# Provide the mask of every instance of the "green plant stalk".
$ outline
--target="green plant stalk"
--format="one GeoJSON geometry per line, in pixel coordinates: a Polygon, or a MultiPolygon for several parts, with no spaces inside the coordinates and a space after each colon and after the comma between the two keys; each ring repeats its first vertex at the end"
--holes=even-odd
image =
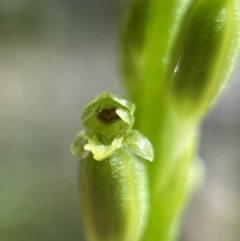
{"type": "MultiPolygon", "coordinates": [[[[178,160],[178,164],[185,167],[181,173],[170,169],[168,163],[173,158],[169,156],[175,147],[174,141],[178,134],[176,128],[172,129],[173,121],[165,104],[165,81],[164,81],[168,65],[171,46],[175,36],[178,25],[187,3],[183,6],[182,1],[170,0],[155,0],[150,1],[134,1],[129,10],[124,24],[121,55],[123,70],[123,78],[126,88],[137,107],[135,127],[140,129],[152,142],[156,151],[155,156],[156,162],[152,165],[148,165],[148,170],[150,181],[150,215],[147,224],[147,229],[142,240],[147,241],[171,241],[175,235],[178,224],[177,213],[181,212],[179,207],[183,203],[186,192],[187,173],[191,166],[190,162],[193,151],[188,150],[187,159],[183,158],[178,160]],[[169,186],[172,180],[178,180],[179,187],[172,190],[173,196],[169,192],[169,186]],[[171,201],[174,208],[168,208],[171,201]],[[180,203],[175,203],[180,199],[180,203]]],[[[192,147],[185,147],[191,149],[195,149],[192,147]]],[[[194,139],[193,143],[197,142],[194,139]]]]}
{"type": "MultiPolygon", "coordinates": [[[[168,132],[168,136],[158,141],[158,146],[156,148],[156,161],[155,165],[148,165],[148,171],[151,176],[151,184],[150,212],[147,229],[143,239],[148,241],[153,240],[163,241],[174,240],[178,232],[180,216],[188,200],[189,193],[192,188],[190,183],[194,182],[194,180],[190,179],[190,172],[193,167],[193,161],[196,154],[198,143],[198,126],[193,126],[190,128],[186,128],[176,125],[174,129],[174,123],[168,127],[164,126],[164,131],[168,132]]],[[[199,178],[200,173],[196,173],[195,178],[199,178]]]]}
{"type": "Polygon", "coordinates": [[[137,121],[135,126],[149,138],[153,144],[155,151],[155,163],[148,163],[148,170],[151,191],[150,212],[147,228],[143,241],[170,241],[176,238],[180,215],[187,202],[189,194],[192,190],[190,175],[194,162],[198,141],[198,125],[222,89],[231,71],[239,49],[239,2],[234,0],[193,0],[181,26],[180,34],[175,35],[173,30],[181,14],[174,17],[170,14],[180,8],[181,3],[177,1],[140,1],[133,2],[124,26],[123,37],[122,54],[124,79],[127,90],[137,106],[137,121]],[[174,41],[174,48],[170,51],[171,46],[174,41]],[[162,12],[167,10],[166,15],[162,12]],[[145,26],[140,29],[139,25],[145,26]]]}
{"type": "Polygon", "coordinates": [[[176,0],[135,0],[130,6],[125,18],[123,25],[121,46],[120,57],[124,83],[127,91],[137,107],[136,114],[136,119],[135,126],[139,127],[145,134],[153,136],[155,131],[152,130],[152,123],[157,129],[161,127],[162,113],[165,109],[164,102],[164,80],[166,72],[166,68],[169,62],[169,56],[172,43],[176,34],[176,30],[179,24],[182,15],[187,5],[188,1],[176,0]],[[157,102],[158,110],[152,111],[157,102]],[[146,115],[149,121],[146,121],[146,115]]]}

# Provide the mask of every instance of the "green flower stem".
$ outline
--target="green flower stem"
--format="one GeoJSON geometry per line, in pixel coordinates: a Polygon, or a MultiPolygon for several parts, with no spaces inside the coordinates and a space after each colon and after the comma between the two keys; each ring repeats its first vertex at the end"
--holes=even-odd
{"type": "MultiPolygon", "coordinates": [[[[225,85],[236,59],[239,48],[240,12],[238,0],[195,0],[189,1],[189,8],[181,20],[186,1],[170,0],[135,0],[130,7],[123,29],[122,54],[122,66],[124,78],[124,83],[132,99],[137,105],[137,119],[135,127],[150,139],[155,149],[155,162],[147,164],[150,184],[150,214],[145,235],[142,241],[169,241],[174,240],[179,225],[178,221],[181,213],[186,204],[189,195],[192,191],[195,180],[189,180],[194,163],[198,141],[198,126],[210,107],[225,85]]],[[[196,172],[196,176],[201,176],[196,172]]]]}
{"type": "MultiPolygon", "coordinates": [[[[168,129],[169,138],[164,138],[158,141],[158,145],[156,153],[156,157],[154,165],[148,165],[148,171],[150,175],[151,185],[151,209],[146,232],[143,240],[150,241],[152,240],[165,241],[174,239],[178,230],[179,224],[179,217],[187,201],[187,197],[191,187],[188,182],[193,182],[193,180],[189,180],[190,176],[189,174],[192,168],[192,162],[195,156],[198,142],[198,130],[195,126],[187,130],[184,128],[168,129]]],[[[200,176],[200,173],[195,174],[200,176]]],[[[193,178],[198,178],[197,175],[193,178]]]]}
{"type": "Polygon", "coordinates": [[[179,24],[182,15],[187,5],[188,1],[176,0],[134,0],[130,6],[123,25],[120,58],[121,56],[123,79],[127,91],[137,107],[136,114],[136,126],[141,129],[143,133],[147,134],[152,131],[152,121],[156,120],[155,128],[158,128],[158,124],[161,120],[162,109],[164,110],[163,98],[164,94],[164,80],[166,72],[166,68],[169,62],[170,49],[174,38],[176,34],[175,30],[179,24]],[[156,103],[158,106],[158,111],[151,111],[156,103]],[[151,123],[145,118],[151,119],[151,123]]]}
{"type": "MultiPolygon", "coordinates": [[[[176,143],[176,138],[179,139],[179,131],[174,125],[165,102],[165,77],[170,55],[170,50],[180,18],[184,8],[182,1],[170,0],[154,0],[150,1],[138,0],[131,5],[126,18],[123,30],[122,53],[122,64],[125,84],[130,95],[138,107],[136,114],[137,118],[135,127],[141,130],[144,134],[150,138],[156,151],[155,162],[153,165],[148,165],[151,191],[150,202],[150,214],[147,225],[147,229],[143,239],[145,241],[171,241],[174,235],[174,231],[178,225],[177,220],[177,215],[180,211],[186,190],[186,185],[190,163],[190,157],[187,159],[183,158],[177,162],[181,166],[186,166],[181,173],[173,165],[169,165],[169,162],[176,162],[170,154],[175,151],[176,143]],[[178,186],[174,185],[174,178],[178,178],[178,186]],[[172,201],[173,207],[169,206],[172,201]],[[170,189],[169,185],[174,187],[170,189]],[[169,190],[172,190],[171,196],[169,190]]],[[[184,143],[180,139],[180,143],[184,143]]]]}

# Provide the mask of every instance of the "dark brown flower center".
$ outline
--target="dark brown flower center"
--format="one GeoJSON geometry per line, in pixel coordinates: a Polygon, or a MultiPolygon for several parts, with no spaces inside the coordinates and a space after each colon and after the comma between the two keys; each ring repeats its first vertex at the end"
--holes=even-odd
{"type": "Polygon", "coordinates": [[[98,121],[99,120],[104,123],[106,124],[110,124],[115,122],[119,120],[120,120],[120,118],[117,114],[116,112],[116,108],[111,108],[107,109],[104,109],[100,112],[97,114],[98,121]]]}

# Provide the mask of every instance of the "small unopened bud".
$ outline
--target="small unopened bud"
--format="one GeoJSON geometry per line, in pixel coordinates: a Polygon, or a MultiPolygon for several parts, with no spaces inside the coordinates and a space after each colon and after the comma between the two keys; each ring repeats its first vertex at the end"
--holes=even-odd
{"type": "Polygon", "coordinates": [[[191,4],[183,20],[179,35],[175,38],[175,45],[172,51],[171,60],[168,70],[167,81],[167,88],[166,92],[168,96],[167,100],[177,116],[184,120],[199,121],[212,104],[215,99],[223,89],[230,74],[233,66],[235,62],[239,47],[240,13],[239,5],[238,1],[232,0],[194,0],[191,4]]]}

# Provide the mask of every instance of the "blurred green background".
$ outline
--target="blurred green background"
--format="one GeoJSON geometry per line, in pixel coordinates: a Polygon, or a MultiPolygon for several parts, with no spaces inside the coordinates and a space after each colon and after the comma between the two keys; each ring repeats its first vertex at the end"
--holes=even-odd
{"type": "MultiPolygon", "coordinates": [[[[0,0],[0,133],[0,241],[84,241],[78,211],[76,180],[77,158],[70,153],[69,147],[76,133],[81,129],[80,118],[82,108],[93,96],[107,90],[117,93],[124,93],[120,83],[117,59],[120,27],[123,14],[129,0],[49,0],[36,1],[30,0],[0,0]]],[[[240,68],[236,68],[231,83],[226,92],[204,123],[203,127],[200,154],[206,164],[207,175],[204,187],[194,196],[183,219],[181,241],[240,241],[240,177],[240,84],[238,80],[240,75],[240,68]]]]}

